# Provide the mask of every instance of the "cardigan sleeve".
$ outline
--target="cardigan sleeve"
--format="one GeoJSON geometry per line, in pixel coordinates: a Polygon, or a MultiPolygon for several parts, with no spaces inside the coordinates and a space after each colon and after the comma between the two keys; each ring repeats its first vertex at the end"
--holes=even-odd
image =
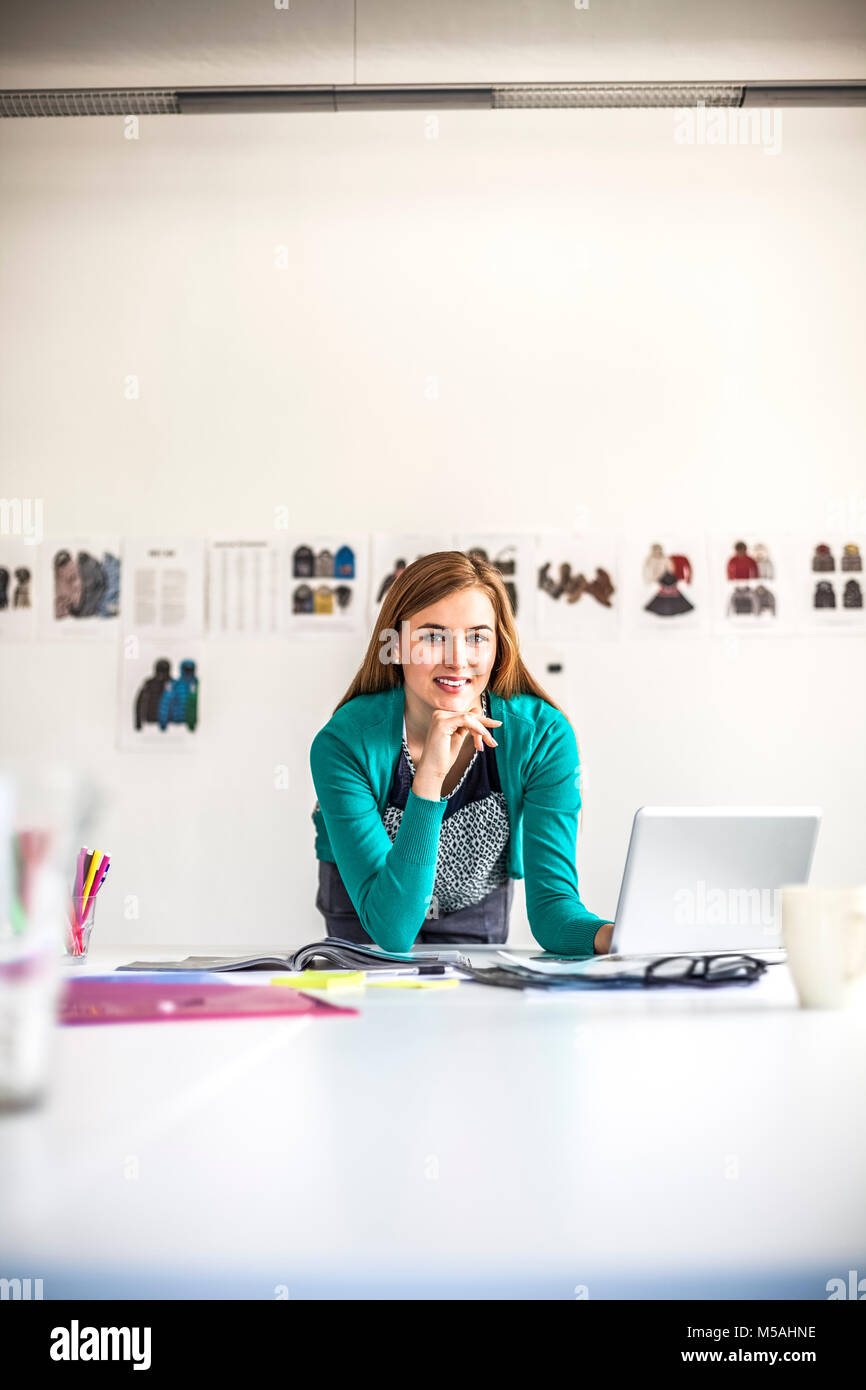
{"type": "Polygon", "coordinates": [[[594,953],[594,938],[599,926],[608,920],[589,911],[580,899],[576,866],[576,845],[579,809],[581,805],[579,757],[575,733],[565,717],[558,715],[545,729],[530,757],[524,784],[523,839],[527,913],[532,934],[543,949],[561,955],[588,956],[594,953]]]}
{"type": "Polygon", "coordinates": [[[310,765],[319,804],[339,873],[363,926],[378,946],[393,953],[409,951],[425,921],[433,892],[440,830],[448,799],[423,799],[410,790],[393,845],[385,829],[368,776],[355,751],[327,725],[314,738],[310,753],[310,765]]]}

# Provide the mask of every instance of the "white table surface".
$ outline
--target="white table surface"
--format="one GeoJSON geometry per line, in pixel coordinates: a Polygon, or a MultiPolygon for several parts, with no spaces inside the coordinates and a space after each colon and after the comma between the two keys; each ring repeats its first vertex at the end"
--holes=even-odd
{"type": "MultiPolygon", "coordinates": [[[[801,1011],[784,964],[753,986],[726,991],[523,992],[464,982],[446,991],[378,989],[337,997],[360,1009],[359,1017],[185,1022],[56,1028],[54,1084],[41,1107],[0,1117],[0,1276],[43,1278],[45,1297],[697,1297],[824,1298],[827,1279],[866,1269],[866,1013],[801,1011]]],[[[125,961],[234,953],[224,946],[97,948],[86,970],[98,973],[125,961]]],[[[245,972],[244,984],[270,978],[245,972]]],[[[478,961],[496,948],[472,949],[478,961]]]]}

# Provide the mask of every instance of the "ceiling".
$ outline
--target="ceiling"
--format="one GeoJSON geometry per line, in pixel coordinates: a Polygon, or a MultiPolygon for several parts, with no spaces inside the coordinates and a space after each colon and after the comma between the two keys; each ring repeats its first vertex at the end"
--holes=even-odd
{"type": "Polygon", "coordinates": [[[104,87],[337,84],[599,82],[846,80],[866,77],[866,0],[653,0],[445,0],[154,0],[4,0],[0,8],[0,86],[9,89],[104,87]]]}

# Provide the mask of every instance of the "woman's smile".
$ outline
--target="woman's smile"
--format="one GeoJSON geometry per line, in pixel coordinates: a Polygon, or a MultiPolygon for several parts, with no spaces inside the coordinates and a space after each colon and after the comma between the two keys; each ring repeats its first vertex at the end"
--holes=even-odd
{"type": "Polygon", "coordinates": [[[471,685],[472,681],[472,677],[446,677],[442,676],[432,678],[439,689],[451,694],[458,693],[471,685]]]}

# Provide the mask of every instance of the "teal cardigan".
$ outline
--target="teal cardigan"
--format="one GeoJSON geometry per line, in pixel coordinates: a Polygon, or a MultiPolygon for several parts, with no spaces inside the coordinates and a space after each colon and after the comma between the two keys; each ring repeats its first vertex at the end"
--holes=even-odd
{"type": "MultiPolygon", "coordinates": [[[[402,684],[384,692],[358,696],[341,706],[313,739],[309,760],[320,809],[314,812],[317,859],[334,861],[364,928],[382,949],[397,952],[409,950],[423,926],[433,891],[439,836],[448,798],[424,799],[410,792],[393,845],[382,822],[394,769],[402,747],[405,689],[402,684]]],[[[492,730],[497,741],[496,762],[510,820],[508,875],[516,880],[525,876],[527,913],[532,934],[542,948],[559,955],[592,956],[595,932],[606,919],[591,913],[580,900],[575,862],[578,815],[581,803],[578,749],[574,732],[566,717],[541,698],[525,693],[506,699],[489,690],[490,716],[503,722],[492,730]]]]}

